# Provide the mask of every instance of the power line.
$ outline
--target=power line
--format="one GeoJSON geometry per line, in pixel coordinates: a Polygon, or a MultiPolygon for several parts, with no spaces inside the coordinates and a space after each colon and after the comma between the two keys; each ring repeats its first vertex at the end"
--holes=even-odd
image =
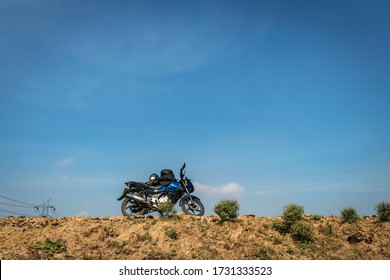
{"type": "Polygon", "coordinates": [[[2,209],[0,209],[0,211],[8,213],[13,214],[24,216],[31,216],[29,215],[23,214],[15,212],[2,209]]]}
{"type": "Polygon", "coordinates": [[[34,207],[35,207],[35,205],[28,203],[20,201],[10,198],[6,197],[7,196],[0,195],[0,197],[11,201],[27,205],[34,207]]]}
{"type": "MultiPolygon", "coordinates": [[[[0,204],[15,207],[30,208],[34,208],[39,214],[39,216],[44,217],[51,217],[49,214],[49,210],[57,216],[56,210],[54,206],[50,205],[49,202],[52,198],[51,198],[39,205],[36,205],[29,203],[17,200],[1,195],[0,196],[1,198],[18,203],[23,204],[25,205],[18,205],[5,202],[0,202],[0,204]]],[[[3,209],[0,209],[0,211],[13,214],[25,216],[30,216],[16,212],[3,209]]]]}
{"type": "Polygon", "coordinates": [[[21,205],[11,204],[3,202],[0,202],[0,204],[6,205],[9,206],[19,207],[28,208],[34,208],[34,206],[25,206],[21,205]]]}

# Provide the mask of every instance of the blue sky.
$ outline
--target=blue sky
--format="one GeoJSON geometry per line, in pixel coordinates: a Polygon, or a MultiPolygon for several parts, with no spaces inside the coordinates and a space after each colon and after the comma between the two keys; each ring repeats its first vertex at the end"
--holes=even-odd
{"type": "MultiPolygon", "coordinates": [[[[373,214],[375,204],[390,199],[390,22],[388,1],[125,1],[1,0],[0,5],[0,195],[35,205],[52,198],[50,203],[56,207],[58,216],[86,215],[97,216],[120,215],[120,203],[116,201],[126,180],[145,181],[151,173],[170,167],[177,174],[183,162],[187,163],[188,175],[196,184],[195,194],[205,203],[207,216],[211,214],[214,204],[221,199],[237,199],[241,205],[240,214],[252,213],[261,216],[278,216],[288,202],[302,204],[308,214],[339,215],[341,209],[352,205],[361,215],[373,214]]],[[[35,216],[33,209],[6,205],[17,204],[1,197],[0,209],[35,216]]]]}

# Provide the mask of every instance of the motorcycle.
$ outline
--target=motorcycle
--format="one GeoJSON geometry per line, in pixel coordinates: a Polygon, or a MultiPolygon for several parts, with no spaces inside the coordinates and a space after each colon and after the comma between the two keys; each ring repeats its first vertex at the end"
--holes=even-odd
{"type": "Polygon", "coordinates": [[[204,216],[204,206],[199,198],[191,194],[194,190],[194,186],[189,178],[186,177],[184,170],[186,166],[185,162],[180,170],[180,180],[173,179],[169,184],[164,184],[162,180],[157,186],[149,181],[144,183],[140,182],[129,181],[124,183],[126,186],[122,194],[117,200],[119,201],[123,200],[121,207],[121,211],[124,216],[144,215],[153,212],[159,212],[159,205],[162,203],[170,202],[174,205],[180,200],[179,204],[184,213],[197,216],[204,216]]]}

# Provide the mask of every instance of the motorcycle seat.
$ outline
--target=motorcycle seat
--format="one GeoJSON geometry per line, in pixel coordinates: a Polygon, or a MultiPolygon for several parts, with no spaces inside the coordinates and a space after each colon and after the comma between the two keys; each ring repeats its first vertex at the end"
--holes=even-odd
{"type": "Polygon", "coordinates": [[[157,194],[165,192],[165,190],[163,190],[159,189],[162,187],[163,186],[159,186],[160,188],[154,188],[150,188],[146,189],[146,192],[151,195],[157,194]]]}
{"type": "Polygon", "coordinates": [[[141,182],[129,181],[125,183],[126,185],[131,187],[136,188],[146,189],[150,187],[150,186],[145,183],[141,182]]]}
{"type": "Polygon", "coordinates": [[[156,194],[164,192],[166,190],[159,190],[164,186],[160,185],[153,186],[151,185],[146,183],[140,182],[139,182],[130,181],[126,182],[126,185],[145,190],[147,193],[152,194],[156,194]]]}

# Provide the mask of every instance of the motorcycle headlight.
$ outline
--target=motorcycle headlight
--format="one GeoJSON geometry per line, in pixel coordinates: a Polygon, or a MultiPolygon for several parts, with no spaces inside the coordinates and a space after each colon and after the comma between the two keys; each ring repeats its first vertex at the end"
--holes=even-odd
{"type": "Polygon", "coordinates": [[[187,188],[190,193],[192,193],[194,191],[194,187],[191,181],[188,181],[187,184],[187,188]]]}

